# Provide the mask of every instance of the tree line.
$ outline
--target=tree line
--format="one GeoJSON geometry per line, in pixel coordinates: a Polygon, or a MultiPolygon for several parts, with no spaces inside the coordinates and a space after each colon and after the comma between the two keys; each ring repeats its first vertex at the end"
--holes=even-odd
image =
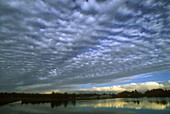
{"type": "Polygon", "coordinates": [[[124,91],[117,94],[111,93],[107,94],[105,93],[101,94],[93,93],[57,93],[53,92],[50,94],[31,93],[19,93],[11,92],[13,93],[2,92],[0,93],[0,97],[1,99],[6,98],[10,98],[25,99],[25,100],[29,98],[30,99],[41,99],[41,98],[49,100],[49,99],[52,100],[72,100],[84,98],[88,98],[92,97],[98,99],[102,98],[101,97],[101,96],[105,96],[107,95],[111,98],[132,98],[149,97],[170,97],[170,90],[156,89],[151,89],[153,90],[149,90],[143,93],[136,91],[138,90],[130,91],[124,91]]]}
{"type": "Polygon", "coordinates": [[[143,93],[137,91],[137,90],[129,92],[130,91],[125,91],[121,92],[116,95],[117,94],[113,94],[112,97],[117,97],[124,98],[122,97],[129,98],[133,98],[148,97],[170,97],[170,90],[156,89],[151,89],[153,90],[149,90],[143,93]]]}

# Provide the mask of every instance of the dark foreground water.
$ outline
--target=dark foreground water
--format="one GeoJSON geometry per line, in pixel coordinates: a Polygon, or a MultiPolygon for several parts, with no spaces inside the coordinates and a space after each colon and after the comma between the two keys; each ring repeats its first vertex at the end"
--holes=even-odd
{"type": "Polygon", "coordinates": [[[22,104],[21,102],[17,102],[6,105],[0,107],[0,114],[90,114],[88,113],[93,114],[170,114],[170,98],[138,98],[140,99],[132,98],[123,98],[125,99],[120,98],[116,98],[117,99],[92,100],[80,100],[75,102],[55,103],[38,103],[40,104],[34,103],[22,104]]]}

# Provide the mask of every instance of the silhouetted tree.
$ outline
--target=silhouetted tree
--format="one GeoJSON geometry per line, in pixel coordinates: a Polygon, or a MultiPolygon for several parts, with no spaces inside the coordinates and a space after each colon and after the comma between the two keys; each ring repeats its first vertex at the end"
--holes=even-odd
{"type": "Polygon", "coordinates": [[[168,97],[169,95],[168,96],[168,91],[166,91],[162,89],[152,89],[154,90],[149,90],[144,93],[145,96],[148,97],[168,97]]]}

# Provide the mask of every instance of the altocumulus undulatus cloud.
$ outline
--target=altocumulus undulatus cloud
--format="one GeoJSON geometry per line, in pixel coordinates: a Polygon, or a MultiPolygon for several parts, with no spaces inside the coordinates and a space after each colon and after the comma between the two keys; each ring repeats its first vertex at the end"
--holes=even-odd
{"type": "Polygon", "coordinates": [[[42,91],[66,88],[73,88],[81,84],[100,84],[109,82],[117,79],[139,74],[170,69],[170,23],[170,4],[168,0],[149,0],[145,1],[137,0],[103,0],[90,0],[89,1],[83,0],[35,0],[24,1],[16,0],[1,0],[0,3],[0,82],[0,91],[20,91],[19,88],[22,87],[21,91],[29,88],[35,85],[31,91],[42,91]],[[43,88],[38,85],[49,85],[43,88]]]}

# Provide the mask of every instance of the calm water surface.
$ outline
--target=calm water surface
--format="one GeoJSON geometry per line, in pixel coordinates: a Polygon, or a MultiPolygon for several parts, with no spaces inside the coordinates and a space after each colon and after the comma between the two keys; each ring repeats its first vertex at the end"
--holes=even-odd
{"type": "Polygon", "coordinates": [[[141,98],[137,99],[127,98],[121,99],[123,98],[117,98],[115,99],[93,100],[80,100],[75,102],[59,103],[48,103],[32,104],[30,103],[26,104],[22,104],[19,102],[13,103],[6,105],[0,107],[0,114],[153,114],[151,113],[158,114],[170,114],[170,98],[141,98]]]}

